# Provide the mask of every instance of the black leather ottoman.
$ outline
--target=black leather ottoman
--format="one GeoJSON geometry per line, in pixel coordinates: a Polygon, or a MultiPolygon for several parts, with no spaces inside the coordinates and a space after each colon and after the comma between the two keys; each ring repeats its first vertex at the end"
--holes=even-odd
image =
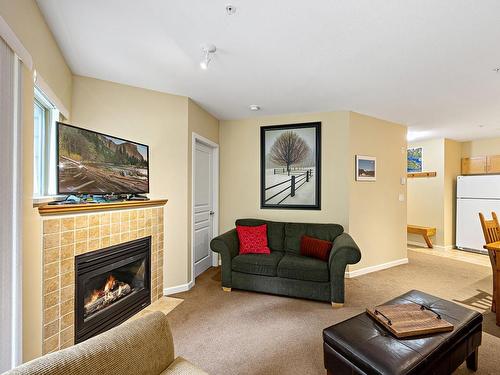
{"type": "Polygon", "coordinates": [[[324,347],[324,364],[328,374],[450,374],[466,360],[468,369],[477,370],[477,355],[482,337],[482,315],[476,312],[453,303],[419,291],[413,290],[386,303],[406,303],[413,302],[427,305],[442,316],[446,320],[454,325],[454,331],[405,339],[397,339],[365,313],[360,314],[345,321],[327,328],[323,331],[324,347]]]}

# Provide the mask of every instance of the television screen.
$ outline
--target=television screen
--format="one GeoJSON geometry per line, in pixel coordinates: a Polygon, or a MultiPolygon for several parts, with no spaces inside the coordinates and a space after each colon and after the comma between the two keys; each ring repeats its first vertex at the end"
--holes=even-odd
{"type": "Polygon", "coordinates": [[[96,195],[113,194],[136,194],[149,192],[149,171],[148,158],[149,150],[148,146],[58,122],[57,124],[58,190],[58,194],[92,194],[96,195]]]}

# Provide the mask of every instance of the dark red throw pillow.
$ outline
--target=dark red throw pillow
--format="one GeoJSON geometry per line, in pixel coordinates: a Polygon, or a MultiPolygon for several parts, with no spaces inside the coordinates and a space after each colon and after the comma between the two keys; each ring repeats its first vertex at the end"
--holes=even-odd
{"type": "Polygon", "coordinates": [[[311,237],[305,235],[301,237],[300,254],[304,256],[313,257],[324,261],[328,261],[330,252],[332,248],[332,242],[311,237]]]}
{"type": "Polygon", "coordinates": [[[236,228],[239,240],[240,246],[239,250],[239,254],[247,254],[251,253],[264,254],[270,254],[270,250],[268,246],[267,235],[267,224],[256,226],[241,226],[237,225],[236,228]]]}

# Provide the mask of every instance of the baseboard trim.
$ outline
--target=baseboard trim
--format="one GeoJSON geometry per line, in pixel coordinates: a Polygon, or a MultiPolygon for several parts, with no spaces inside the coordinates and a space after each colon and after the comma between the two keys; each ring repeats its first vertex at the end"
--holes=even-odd
{"type": "Polygon", "coordinates": [[[164,288],[163,291],[163,295],[167,296],[168,295],[184,292],[189,290],[194,286],[194,282],[192,280],[191,282],[184,284],[179,285],[172,287],[164,288]]]}
{"type": "MultiPolygon", "coordinates": [[[[434,250],[427,247],[426,243],[422,242],[414,241],[407,241],[408,246],[409,245],[421,247],[430,250],[434,250]]],[[[434,249],[439,250],[450,250],[456,248],[456,246],[454,245],[443,246],[439,245],[433,245],[434,249]]]]}
{"type": "Polygon", "coordinates": [[[408,263],[408,258],[403,258],[397,260],[377,265],[363,268],[358,270],[350,271],[346,272],[345,275],[346,278],[352,278],[356,277],[370,273],[379,271],[408,263]]]}

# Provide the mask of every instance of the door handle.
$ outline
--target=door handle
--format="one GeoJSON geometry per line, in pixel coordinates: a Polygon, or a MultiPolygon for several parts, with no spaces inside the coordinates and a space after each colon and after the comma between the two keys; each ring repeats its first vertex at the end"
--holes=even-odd
{"type": "Polygon", "coordinates": [[[215,213],[214,211],[210,211],[209,213],[212,217],[215,213]]]}

